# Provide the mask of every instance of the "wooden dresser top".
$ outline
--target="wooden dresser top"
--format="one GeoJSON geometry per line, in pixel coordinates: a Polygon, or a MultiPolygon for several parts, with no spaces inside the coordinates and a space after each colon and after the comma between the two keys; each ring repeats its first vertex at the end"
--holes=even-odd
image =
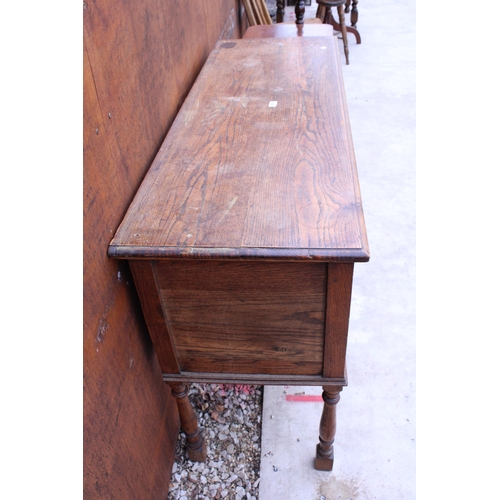
{"type": "Polygon", "coordinates": [[[369,253],[336,37],[301,37],[274,39],[249,39],[219,42],[211,54],[184,103],[132,203],[109,248],[109,256],[117,258],[217,258],[312,259],[331,261],[368,261],[369,253]]]}

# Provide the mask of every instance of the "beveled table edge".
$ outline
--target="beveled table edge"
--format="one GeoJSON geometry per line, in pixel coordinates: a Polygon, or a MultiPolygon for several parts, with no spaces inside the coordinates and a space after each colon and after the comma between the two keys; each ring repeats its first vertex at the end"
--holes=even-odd
{"type": "Polygon", "coordinates": [[[368,262],[370,257],[369,251],[363,248],[347,249],[334,248],[330,249],[318,248],[275,248],[277,247],[247,248],[243,247],[237,248],[189,247],[155,247],[124,245],[115,245],[111,244],[108,249],[109,258],[134,260],[155,259],[229,259],[260,260],[311,260],[339,262],[368,262]]]}

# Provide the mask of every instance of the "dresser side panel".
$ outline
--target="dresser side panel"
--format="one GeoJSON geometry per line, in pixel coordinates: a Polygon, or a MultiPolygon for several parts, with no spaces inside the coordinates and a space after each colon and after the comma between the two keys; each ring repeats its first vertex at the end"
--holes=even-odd
{"type": "Polygon", "coordinates": [[[156,268],[159,290],[169,318],[169,326],[182,372],[319,375],[323,372],[323,353],[325,310],[326,274],[327,265],[323,263],[283,263],[200,261],[157,261],[156,268]]]}

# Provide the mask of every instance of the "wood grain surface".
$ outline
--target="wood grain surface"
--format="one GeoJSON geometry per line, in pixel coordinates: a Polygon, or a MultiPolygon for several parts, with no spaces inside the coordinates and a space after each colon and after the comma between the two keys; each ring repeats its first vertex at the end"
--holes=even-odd
{"type": "Polygon", "coordinates": [[[328,24],[314,23],[306,23],[298,25],[294,24],[277,23],[279,24],[265,25],[260,25],[250,26],[245,32],[242,39],[253,38],[275,38],[309,36],[333,36],[333,26],[328,24]]]}
{"type": "Polygon", "coordinates": [[[146,261],[131,261],[130,265],[143,310],[145,319],[159,360],[162,371],[174,374],[180,374],[180,368],[175,348],[172,341],[166,321],[163,305],[159,294],[152,262],[146,261]]]}
{"type": "Polygon", "coordinates": [[[367,261],[369,257],[354,154],[336,41],[329,37],[301,37],[277,39],[254,39],[219,42],[206,63],[169,132],[109,249],[110,256],[119,258],[164,257],[205,257],[315,258],[329,260],[367,261]]]}
{"type": "MultiPolygon", "coordinates": [[[[182,372],[267,374],[320,375],[323,369],[323,356],[327,265],[323,263],[293,263],[193,261],[155,261],[154,271],[168,329],[171,335],[182,372]]],[[[160,360],[169,358],[169,353],[163,353],[161,348],[158,352],[160,360]]]]}
{"type": "Polygon", "coordinates": [[[241,24],[237,16],[239,0],[163,2],[159,0],[120,0],[100,0],[83,2],[84,52],[84,138],[84,293],[83,356],[84,360],[83,433],[83,494],[85,499],[156,500],[168,496],[170,474],[179,427],[177,407],[168,387],[162,380],[162,373],[143,316],[128,264],[107,258],[108,246],[178,111],[210,52],[219,38],[239,37],[241,24]]]}
{"type": "Polygon", "coordinates": [[[346,354],[348,335],[354,263],[328,263],[328,276],[325,333],[324,364],[323,376],[327,378],[344,376],[346,365],[346,354]]]}
{"type": "Polygon", "coordinates": [[[84,53],[84,186],[85,190],[84,247],[84,305],[83,344],[84,390],[83,397],[84,497],[89,499],[118,498],[124,499],[166,497],[169,484],[166,472],[171,469],[179,427],[179,419],[175,402],[161,379],[161,370],[145,325],[127,262],[109,260],[106,255],[106,249],[120,209],[124,210],[131,193],[127,191],[128,180],[110,153],[109,136],[107,117],[101,115],[101,108],[93,81],[88,54],[84,53]],[[117,182],[122,176],[124,182],[117,182]],[[113,188],[113,196],[108,195],[113,188]]]}

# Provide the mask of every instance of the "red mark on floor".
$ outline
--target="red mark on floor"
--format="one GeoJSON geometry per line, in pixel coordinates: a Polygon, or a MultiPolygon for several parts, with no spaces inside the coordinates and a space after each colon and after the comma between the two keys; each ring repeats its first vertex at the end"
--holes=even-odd
{"type": "Polygon", "coordinates": [[[303,402],[323,402],[322,396],[318,395],[286,395],[286,401],[303,402]]]}

